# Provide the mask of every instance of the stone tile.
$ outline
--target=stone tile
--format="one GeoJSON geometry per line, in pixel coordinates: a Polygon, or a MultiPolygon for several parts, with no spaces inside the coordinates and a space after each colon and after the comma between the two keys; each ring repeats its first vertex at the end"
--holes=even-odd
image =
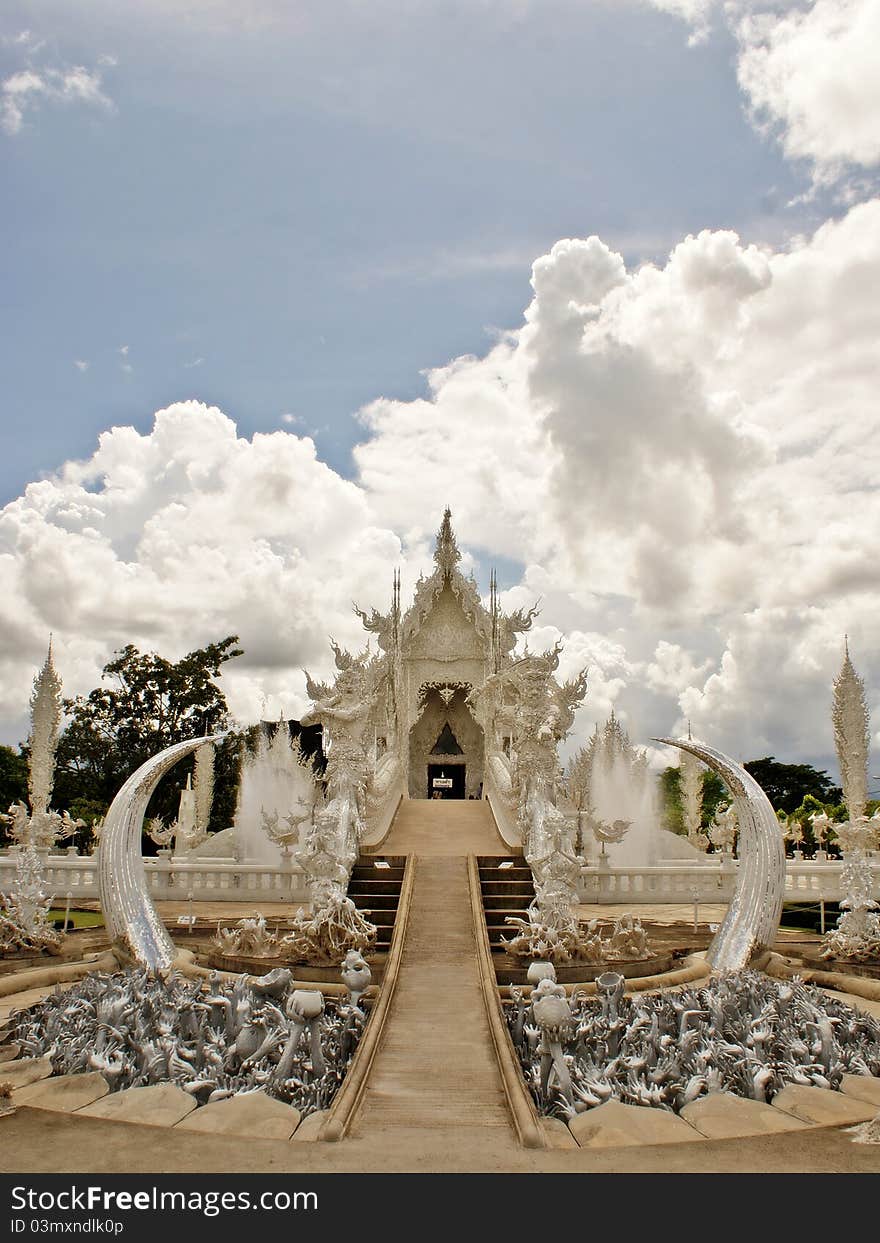
{"type": "Polygon", "coordinates": [[[774,1108],[781,1110],[813,1125],[842,1125],[866,1121],[872,1118],[877,1111],[877,1106],[844,1093],[818,1087],[790,1084],[774,1097],[772,1104],[774,1108]]]}
{"type": "Polygon", "coordinates": [[[78,1115],[120,1121],[170,1127],[175,1125],[196,1108],[196,1100],[173,1083],[123,1089],[76,1111],[78,1115]]]}
{"type": "Polygon", "coordinates": [[[775,1133],[806,1128],[807,1123],[768,1104],[739,1097],[729,1093],[712,1093],[689,1104],[681,1110],[681,1116],[707,1138],[720,1139],[775,1133]]]}
{"type": "Polygon", "coordinates": [[[569,1129],[581,1148],[595,1148],[701,1141],[704,1137],[685,1121],[671,1112],[657,1108],[628,1105],[610,1099],[602,1105],[578,1115],[569,1122],[569,1129]]]}
{"type": "Polygon", "coordinates": [[[871,1103],[876,1109],[880,1110],[880,1077],[848,1074],[843,1076],[840,1090],[847,1096],[871,1103]]]}
{"type": "Polygon", "coordinates": [[[16,1090],[13,1095],[13,1103],[18,1106],[25,1106],[62,1112],[72,1112],[105,1096],[109,1091],[109,1085],[100,1073],[91,1072],[46,1078],[16,1090]]]}
{"type": "Polygon", "coordinates": [[[313,1141],[317,1139],[319,1131],[329,1116],[329,1110],[321,1110],[312,1113],[303,1118],[292,1137],[292,1141],[313,1141]]]}
{"type": "Polygon", "coordinates": [[[544,1134],[547,1149],[557,1150],[576,1149],[580,1146],[568,1126],[558,1118],[550,1117],[540,1118],[539,1125],[544,1134]]]}
{"type": "Polygon", "coordinates": [[[47,1056],[37,1058],[18,1059],[4,1064],[0,1070],[0,1081],[8,1082],[14,1090],[50,1077],[52,1073],[51,1059],[47,1056]]]}
{"type": "Polygon", "coordinates": [[[204,1133],[235,1135],[266,1139],[289,1140],[299,1124],[301,1116],[299,1111],[260,1090],[208,1104],[189,1114],[178,1124],[176,1129],[204,1133]]]}

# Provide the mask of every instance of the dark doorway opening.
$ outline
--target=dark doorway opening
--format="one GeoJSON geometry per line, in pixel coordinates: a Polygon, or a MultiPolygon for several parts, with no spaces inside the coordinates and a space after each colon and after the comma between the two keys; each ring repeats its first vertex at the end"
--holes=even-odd
{"type": "Polygon", "coordinates": [[[464,799],[466,795],[466,764],[450,764],[428,764],[428,798],[439,796],[446,799],[464,799]]]}

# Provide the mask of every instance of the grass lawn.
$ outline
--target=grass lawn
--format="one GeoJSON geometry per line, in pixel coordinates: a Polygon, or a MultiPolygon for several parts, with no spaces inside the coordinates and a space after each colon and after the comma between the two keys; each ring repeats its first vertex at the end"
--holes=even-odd
{"type": "MultiPolygon", "coordinates": [[[[71,910],[69,918],[75,929],[103,926],[104,922],[102,913],[98,912],[71,910]]],[[[63,920],[65,915],[64,907],[60,909],[54,908],[49,911],[48,915],[49,921],[63,920]]]]}

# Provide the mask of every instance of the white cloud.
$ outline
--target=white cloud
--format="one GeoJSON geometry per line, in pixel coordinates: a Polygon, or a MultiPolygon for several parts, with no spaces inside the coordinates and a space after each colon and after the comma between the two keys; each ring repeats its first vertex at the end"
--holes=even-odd
{"type": "Polygon", "coordinates": [[[738,77],[759,122],[780,128],[786,156],[811,160],[819,180],[834,180],[849,164],[871,169],[880,162],[880,75],[877,63],[877,48],[880,43],[880,0],[817,0],[810,8],[793,7],[782,13],[745,14],[735,26],[740,45],[738,77]]]}
{"type": "Polygon", "coordinates": [[[645,734],[666,731],[689,712],[707,736],[739,755],[775,737],[781,750],[813,746],[812,754],[826,754],[828,694],[844,630],[860,626],[865,674],[880,677],[875,535],[880,526],[880,444],[876,435],[877,338],[880,331],[880,201],[859,205],[806,240],[776,253],[744,245],[730,232],[704,232],[679,243],[665,265],[630,271],[597,239],[561,242],[534,266],[535,295],[524,324],[481,358],[463,358],[431,374],[428,401],[374,403],[364,414],[372,436],[354,452],[362,480],[383,520],[402,532],[419,532],[448,499],[464,538],[530,565],[527,577],[557,584],[544,618],[566,632],[605,633],[625,650],[627,665],[610,673],[622,682],[605,691],[610,672],[600,663],[599,699],[628,714],[645,734]],[[815,617],[786,662],[779,662],[788,620],[815,617]],[[743,649],[746,617],[753,617],[748,662],[743,649]]]}
{"type": "Polygon", "coordinates": [[[86,360],[76,359],[73,365],[82,373],[88,370],[89,366],[89,362],[86,360]]]}
{"type": "Polygon", "coordinates": [[[0,127],[10,136],[18,135],[22,130],[28,114],[38,108],[42,102],[66,105],[83,104],[111,111],[114,103],[104,91],[101,74],[81,65],[58,67],[34,64],[31,59],[44,47],[42,43],[34,44],[28,31],[24,31],[15,41],[26,54],[27,65],[6,77],[0,84],[0,127]]]}
{"type": "Polygon", "coordinates": [[[874,170],[880,162],[880,86],[876,50],[880,41],[880,0],[719,0],[649,0],[652,6],[682,19],[691,26],[690,44],[705,40],[714,14],[724,21],[738,42],[737,78],[747,100],[751,121],[761,132],[778,137],[787,158],[808,161],[816,185],[833,183],[845,176],[848,183],[841,189],[844,202],[869,196],[872,184],[853,176],[853,169],[874,170]]]}
{"type": "Polygon", "coordinates": [[[313,442],[280,431],[243,441],[221,411],[186,401],[159,412],[149,436],[121,427],[104,434],[90,461],[68,463],[59,475],[32,485],[0,515],[0,573],[4,638],[0,644],[0,698],[4,718],[17,717],[27,688],[21,669],[36,658],[49,630],[53,630],[67,693],[90,689],[112,650],[130,641],[145,648],[176,654],[231,632],[240,632],[247,654],[225,678],[232,708],[248,720],[259,714],[262,694],[281,696],[289,712],[305,705],[301,665],[328,670],[328,632],[351,646],[358,642],[360,627],[350,608],[352,595],[370,605],[385,605],[390,594],[390,570],[400,559],[400,544],[392,533],[374,528],[363,492],[316,461],[313,442]]]}
{"type": "Polygon", "coordinates": [[[532,648],[564,638],[563,676],[590,665],[588,698],[572,746],[614,707],[639,742],[693,719],[695,732],[735,755],[817,759],[829,753],[828,698],[846,630],[870,690],[880,683],[880,608],[875,547],[880,515],[876,340],[880,334],[880,201],[861,204],[786,250],[759,250],[726,231],[699,233],[676,245],[665,264],[630,270],[599,238],[561,241],[533,265],[534,296],[521,325],[479,356],[460,357],[428,374],[429,397],[406,403],[380,398],[360,412],[366,439],[355,449],[358,481],[346,481],[317,460],[313,442],[286,429],[244,440],[221,410],[186,401],[160,412],[148,436],[123,427],[104,434],[93,457],[32,486],[0,515],[0,709],[8,722],[22,719],[29,680],[21,671],[38,663],[47,632],[53,629],[69,690],[89,690],[113,648],[128,642],[174,654],[235,631],[247,653],[225,676],[232,705],[245,719],[259,714],[263,696],[295,713],[304,705],[301,664],[327,671],[329,632],[351,647],[363,638],[349,602],[385,606],[391,567],[403,565],[405,596],[430,560],[430,541],[448,502],[461,543],[486,563],[500,556],[527,568],[504,596],[505,608],[544,602],[532,648]]]}
{"type": "Polygon", "coordinates": [[[648,0],[653,7],[683,20],[693,28],[688,41],[691,47],[703,42],[709,33],[711,18],[716,5],[715,0],[648,0]]]}

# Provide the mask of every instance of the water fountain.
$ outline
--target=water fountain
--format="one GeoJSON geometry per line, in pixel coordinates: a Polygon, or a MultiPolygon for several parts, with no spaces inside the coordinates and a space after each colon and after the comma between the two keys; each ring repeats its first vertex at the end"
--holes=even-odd
{"type": "Polygon", "coordinates": [[[287,726],[282,719],[271,737],[261,733],[255,752],[246,754],[242,764],[240,788],[235,820],[235,834],[238,857],[247,861],[279,865],[285,846],[279,843],[267,829],[293,816],[304,821],[309,819],[316,802],[317,790],[314,770],[296,743],[291,741],[287,726]]]}
{"type": "Polygon", "coordinates": [[[612,866],[649,866],[656,862],[658,822],[653,780],[645,753],[633,747],[625,730],[613,712],[602,729],[597,727],[586,748],[576,756],[572,764],[585,788],[583,797],[586,822],[612,826],[618,822],[628,822],[628,830],[618,836],[605,833],[596,836],[602,845],[601,852],[612,866]]]}

